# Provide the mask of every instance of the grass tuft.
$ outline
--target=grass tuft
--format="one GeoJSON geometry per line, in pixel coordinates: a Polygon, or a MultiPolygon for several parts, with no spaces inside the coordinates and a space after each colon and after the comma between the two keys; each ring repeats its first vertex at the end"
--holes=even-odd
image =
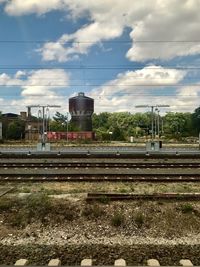
{"type": "Polygon", "coordinates": [[[111,222],[112,226],[118,227],[122,225],[124,223],[125,219],[124,214],[121,212],[115,212],[112,218],[111,217],[111,222]]]}

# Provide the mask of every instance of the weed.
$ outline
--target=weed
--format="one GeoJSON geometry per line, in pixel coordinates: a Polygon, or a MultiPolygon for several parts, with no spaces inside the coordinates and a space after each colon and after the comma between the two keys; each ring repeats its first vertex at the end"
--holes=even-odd
{"type": "Polygon", "coordinates": [[[31,194],[31,195],[27,197],[26,202],[25,208],[29,210],[32,214],[39,216],[39,217],[42,216],[47,215],[45,214],[49,211],[50,205],[50,201],[47,194],[45,193],[34,193],[36,194],[31,194]]]}
{"type": "Polygon", "coordinates": [[[104,204],[108,204],[110,200],[108,196],[103,195],[101,196],[100,196],[98,200],[99,202],[104,204]]]}
{"type": "Polygon", "coordinates": [[[0,197],[0,212],[5,211],[11,210],[15,203],[15,200],[13,199],[6,198],[2,197],[1,199],[0,197]]]}
{"type": "Polygon", "coordinates": [[[180,208],[181,212],[184,213],[190,213],[194,212],[194,207],[189,203],[185,203],[187,204],[182,204],[180,208]]]}
{"type": "Polygon", "coordinates": [[[144,215],[141,213],[137,213],[139,214],[136,214],[135,218],[135,222],[138,228],[141,228],[143,226],[144,222],[144,215]]]}
{"type": "Polygon", "coordinates": [[[81,211],[68,201],[61,202],[59,201],[56,203],[54,200],[53,210],[54,208],[54,219],[52,219],[58,223],[62,222],[64,220],[71,221],[75,219],[78,215],[80,212],[81,211]]]}
{"type": "Polygon", "coordinates": [[[132,185],[130,185],[130,191],[133,192],[135,191],[135,187],[132,185]]]}
{"type": "Polygon", "coordinates": [[[129,192],[128,189],[124,188],[122,188],[118,191],[120,191],[120,193],[125,193],[129,192]]]}
{"type": "Polygon", "coordinates": [[[116,227],[117,227],[121,226],[124,222],[125,218],[124,219],[124,214],[121,212],[115,212],[111,220],[111,224],[116,227]]]}
{"type": "Polygon", "coordinates": [[[91,219],[99,218],[100,217],[105,214],[105,212],[103,208],[104,207],[99,206],[101,205],[93,204],[95,205],[91,204],[89,204],[85,206],[82,212],[82,216],[83,215],[88,218],[91,219]]]}
{"type": "Polygon", "coordinates": [[[24,210],[23,209],[17,212],[12,213],[8,215],[8,218],[7,218],[10,223],[12,227],[17,227],[22,228],[26,227],[26,225],[30,223],[30,219],[26,214],[24,210]]]}
{"type": "Polygon", "coordinates": [[[50,188],[50,189],[43,187],[41,187],[38,192],[48,195],[54,195],[61,194],[64,192],[62,190],[50,188]]]}
{"type": "Polygon", "coordinates": [[[31,191],[31,189],[27,187],[23,187],[25,188],[22,188],[21,193],[30,193],[31,191]]]}

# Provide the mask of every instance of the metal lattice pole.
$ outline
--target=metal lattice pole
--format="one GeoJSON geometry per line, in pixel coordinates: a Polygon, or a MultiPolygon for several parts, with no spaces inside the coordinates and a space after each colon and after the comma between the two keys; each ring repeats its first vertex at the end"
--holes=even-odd
{"type": "Polygon", "coordinates": [[[46,143],[45,136],[45,109],[48,109],[49,111],[49,108],[59,108],[62,106],[56,105],[31,105],[26,107],[29,109],[34,108],[42,109],[42,139],[41,137],[42,146],[46,147],[45,146],[45,141],[46,143]]]}
{"type": "MultiPolygon", "coordinates": [[[[168,105],[137,105],[136,108],[144,108],[148,107],[146,108],[151,108],[151,131],[152,141],[154,138],[154,136],[156,133],[156,128],[155,129],[155,134],[154,133],[154,108],[156,108],[158,110],[157,108],[160,107],[171,107],[168,105]]],[[[155,122],[155,128],[156,126],[156,124],[155,122]]]]}

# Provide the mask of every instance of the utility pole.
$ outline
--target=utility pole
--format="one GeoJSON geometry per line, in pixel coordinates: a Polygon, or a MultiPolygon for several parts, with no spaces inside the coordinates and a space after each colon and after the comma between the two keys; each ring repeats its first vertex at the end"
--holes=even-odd
{"type": "Polygon", "coordinates": [[[69,126],[68,124],[69,122],[69,112],[67,112],[66,120],[61,124],[65,126],[66,124],[67,128],[67,134],[66,139],[68,144],[69,139],[68,141],[69,137],[68,139],[68,132],[69,128],[68,130],[69,126]]]}
{"type": "Polygon", "coordinates": [[[69,131],[68,126],[68,121],[69,123],[68,117],[69,113],[67,111],[67,145],[68,143],[68,129],[69,131]]]}
{"type": "MultiPolygon", "coordinates": [[[[163,107],[163,108],[167,107],[171,107],[168,105],[138,105],[134,107],[139,108],[151,108],[151,132],[152,140],[153,140],[155,135],[154,132],[154,108],[163,107]]],[[[155,132],[156,134],[156,130],[155,128],[155,132]]]]}
{"type": "Polygon", "coordinates": [[[46,143],[45,136],[45,109],[48,109],[49,111],[49,108],[59,108],[62,106],[56,105],[30,105],[26,107],[30,110],[32,108],[36,108],[40,109],[41,107],[42,111],[42,139],[41,137],[42,147],[46,148],[45,147],[45,141],[46,143]]]}
{"type": "Polygon", "coordinates": [[[155,111],[157,111],[157,114],[155,114],[155,135],[156,137],[156,133],[159,139],[160,133],[160,119],[159,114],[160,110],[156,107],[155,111]]]}
{"type": "Polygon", "coordinates": [[[157,127],[158,131],[157,129],[158,135],[159,138],[160,136],[160,115],[159,114],[160,110],[158,108],[157,111],[157,127]]]}

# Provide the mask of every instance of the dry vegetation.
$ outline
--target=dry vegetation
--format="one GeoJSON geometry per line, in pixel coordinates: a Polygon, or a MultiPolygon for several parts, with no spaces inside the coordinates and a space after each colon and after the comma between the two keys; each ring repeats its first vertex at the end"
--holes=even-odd
{"type": "Polygon", "coordinates": [[[112,202],[102,200],[101,202],[87,203],[82,199],[77,201],[66,199],[57,199],[51,198],[44,192],[34,193],[25,198],[3,197],[0,198],[0,234],[1,238],[6,238],[5,233],[9,234],[15,231],[15,235],[21,235],[27,227],[31,228],[31,225],[40,225],[39,228],[44,232],[46,228],[62,227],[63,230],[67,224],[67,230],[77,228],[77,235],[87,235],[89,230],[90,233],[95,232],[95,237],[104,235],[109,236],[115,235],[116,233],[122,236],[146,236],[154,238],[160,237],[173,239],[178,237],[198,234],[200,225],[200,204],[196,202],[174,202],[153,202],[149,201],[145,202],[140,201],[112,202]],[[98,234],[99,228],[101,230],[98,234]]]}
{"type": "MultiPolygon", "coordinates": [[[[45,183],[33,183],[10,183],[6,185],[6,189],[8,186],[13,187],[13,193],[23,193],[38,192],[42,192],[48,194],[48,195],[53,194],[75,194],[93,192],[109,192],[145,194],[170,192],[181,193],[194,193],[200,191],[200,187],[198,183],[168,183],[170,184],[162,183],[157,184],[147,183],[136,183],[128,182],[124,183],[116,182],[118,183],[106,182],[100,182],[96,183],[92,182],[79,182],[81,183],[75,182],[76,183],[71,182],[45,183]]],[[[4,188],[3,184],[0,188],[4,188]]]]}

